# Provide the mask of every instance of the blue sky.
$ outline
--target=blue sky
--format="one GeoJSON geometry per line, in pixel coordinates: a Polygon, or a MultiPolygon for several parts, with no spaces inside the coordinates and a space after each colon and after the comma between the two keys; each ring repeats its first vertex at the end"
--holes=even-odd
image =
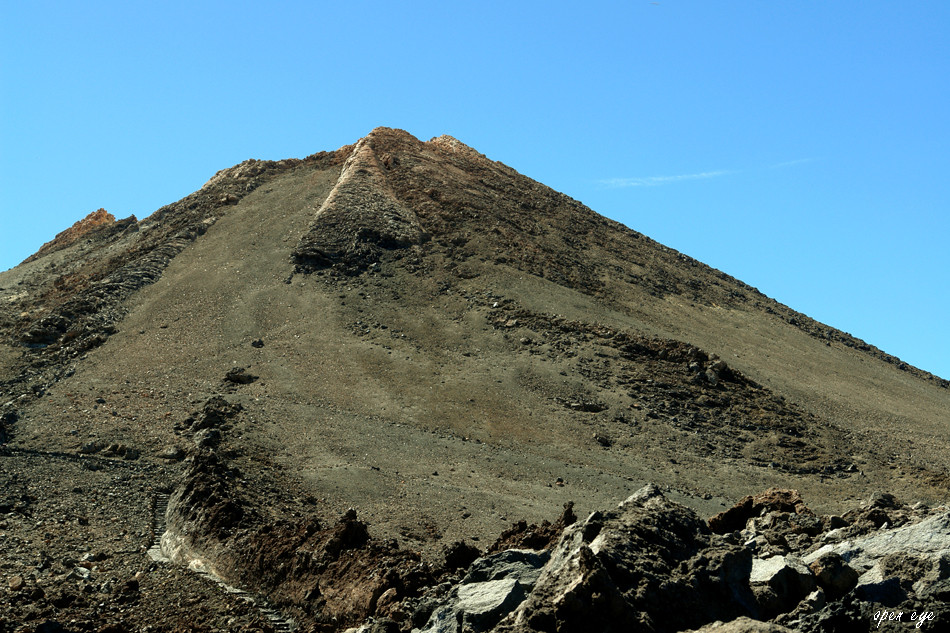
{"type": "Polygon", "coordinates": [[[581,3],[307,2],[0,2],[0,270],[14,266],[59,231],[102,206],[118,217],[147,215],[199,188],[217,170],[248,159],[299,157],[351,143],[379,125],[403,128],[423,139],[446,133],[629,226],[743,280],[789,306],[861,338],[924,369],[950,379],[950,338],[947,333],[950,220],[950,2],[868,0],[832,2],[670,0],[581,3]]]}

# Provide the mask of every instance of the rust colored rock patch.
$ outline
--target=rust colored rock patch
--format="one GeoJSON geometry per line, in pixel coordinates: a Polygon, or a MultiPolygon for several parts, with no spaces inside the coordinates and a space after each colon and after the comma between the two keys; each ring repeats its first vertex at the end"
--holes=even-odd
{"type": "Polygon", "coordinates": [[[747,496],[741,500],[732,508],[709,518],[709,526],[714,533],[725,534],[742,529],[749,519],[773,511],[800,514],[813,514],[811,510],[807,508],[798,491],[777,489],[773,488],[759,494],[747,496]]]}
{"type": "Polygon", "coordinates": [[[115,216],[101,208],[75,223],[67,229],[57,234],[54,239],[46,243],[33,255],[25,261],[33,261],[43,256],[66,247],[75,242],[87,234],[100,228],[113,225],[116,221],[115,216]]]}

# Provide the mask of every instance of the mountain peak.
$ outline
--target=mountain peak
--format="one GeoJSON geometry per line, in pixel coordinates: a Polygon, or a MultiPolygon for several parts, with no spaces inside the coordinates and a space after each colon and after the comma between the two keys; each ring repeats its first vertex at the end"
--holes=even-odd
{"type": "Polygon", "coordinates": [[[407,131],[400,128],[395,128],[384,126],[378,126],[369,132],[364,138],[383,139],[400,139],[418,142],[420,141],[413,135],[407,131]]]}
{"type": "MultiPolygon", "coordinates": [[[[100,208],[75,223],[67,229],[57,234],[54,239],[46,243],[34,254],[25,260],[29,262],[69,246],[90,233],[98,231],[115,225],[117,221],[114,215],[104,209],[100,208]]],[[[135,215],[121,222],[125,223],[136,222],[135,215]]]]}
{"type": "Polygon", "coordinates": [[[485,158],[485,156],[473,148],[460,141],[456,138],[452,136],[443,134],[428,141],[428,144],[436,146],[449,151],[464,153],[474,157],[478,157],[485,158]]]}
{"type": "Polygon", "coordinates": [[[311,270],[339,263],[355,266],[368,264],[378,258],[379,249],[392,249],[420,243],[427,237],[416,214],[397,197],[386,173],[399,161],[393,154],[377,149],[377,145],[396,143],[419,144],[418,139],[403,131],[386,128],[377,128],[356,143],[345,162],[335,185],[316,212],[306,232],[300,240],[292,256],[300,269],[311,270]]]}

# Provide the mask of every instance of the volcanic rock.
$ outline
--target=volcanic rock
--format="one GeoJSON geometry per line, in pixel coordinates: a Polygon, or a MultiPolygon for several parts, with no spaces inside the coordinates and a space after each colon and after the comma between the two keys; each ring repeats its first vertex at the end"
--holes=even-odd
{"type": "Polygon", "coordinates": [[[101,230],[110,227],[116,223],[115,216],[101,208],[78,221],[69,228],[57,234],[53,240],[45,244],[33,255],[27,261],[38,258],[64,248],[75,242],[92,231],[101,230]]]}
{"type": "Polygon", "coordinates": [[[755,601],[747,585],[752,561],[748,551],[713,538],[704,521],[685,507],[667,500],[655,486],[646,486],[625,501],[613,512],[592,514],[588,519],[566,529],[528,598],[498,626],[499,631],[521,632],[554,630],[565,631],[597,630],[604,631],[677,631],[720,619],[726,620],[756,612],[755,601]],[[666,606],[677,603],[694,605],[690,610],[667,610],[666,606]]]}
{"type": "Polygon", "coordinates": [[[950,559],[950,511],[942,511],[919,522],[892,529],[882,530],[867,536],[834,544],[827,544],[804,558],[807,563],[812,563],[828,552],[836,553],[857,571],[867,571],[879,561],[891,555],[900,554],[912,555],[934,566],[940,566],[942,561],[950,559]]]}
{"type": "Polygon", "coordinates": [[[750,518],[761,516],[768,512],[775,511],[781,512],[811,514],[798,492],[793,490],[771,489],[766,492],[745,497],[730,509],[714,516],[709,521],[709,526],[712,531],[719,534],[724,534],[743,529],[750,518]]]}
{"type": "Polygon", "coordinates": [[[243,385],[250,384],[256,381],[259,377],[255,375],[248,373],[244,367],[237,367],[229,370],[225,375],[225,381],[231,382],[231,383],[243,385]]]}
{"type": "Polygon", "coordinates": [[[306,233],[300,240],[293,254],[294,260],[302,270],[311,270],[336,264],[355,269],[366,268],[380,257],[381,249],[394,249],[420,243],[428,238],[415,213],[401,202],[383,176],[387,158],[380,159],[375,146],[378,137],[369,136],[356,143],[343,166],[338,182],[316,213],[306,233]]]}
{"type": "Polygon", "coordinates": [[[859,574],[842,559],[840,555],[832,551],[827,551],[813,559],[809,566],[817,581],[827,594],[829,598],[836,599],[843,596],[854,588],[858,580],[859,574]]]}
{"type": "Polygon", "coordinates": [[[762,622],[744,616],[729,622],[723,622],[719,621],[706,625],[691,633],[792,633],[792,629],[770,622],[762,622]]]}
{"type": "Polygon", "coordinates": [[[474,561],[465,576],[440,603],[434,610],[425,626],[418,630],[422,633],[456,633],[464,630],[487,631],[496,625],[501,618],[515,609],[524,599],[536,582],[549,556],[548,552],[510,549],[474,561]]]}
{"type": "Polygon", "coordinates": [[[793,610],[816,586],[815,577],[799,558],[792,556],[774,556],[766,559],[757,558],[753,560],[749,581],[762,615],[768,618],[793,610]]]}

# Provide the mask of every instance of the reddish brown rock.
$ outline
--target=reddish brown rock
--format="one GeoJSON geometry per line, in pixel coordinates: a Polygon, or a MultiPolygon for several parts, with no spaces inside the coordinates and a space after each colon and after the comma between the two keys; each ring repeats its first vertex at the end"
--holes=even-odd
{"type": "Polygon", "coordinates": [[[813,562],[809,566],[817,581],[831,599],[837,599],[853,589],[858,579],[858,573],[852,568],[835,552],[828,552],[813,562]]]}
{"type": "Polygon", "coordinates": [[[745,497],[732,508],[716,515],[709,519],[709,526],[712,531],[719,534],[725,534],[743,529],[749,519],[773,511],[812,515],[812,511],[806,506],[798,491],[794,490],[772,488],[762,493],[745,497]]]}
{"type": "Polygon", "coordinates": [[[101,208],[75,223],[67,229],[57,234],[53,240],[44,244],[36,253],[25,261],[31,261],[39,258],[47,254],[61,249],[73,243],[85,235],[103,226],[110,226],[116,222],[116,218],[104,209],[101,208]]]}

